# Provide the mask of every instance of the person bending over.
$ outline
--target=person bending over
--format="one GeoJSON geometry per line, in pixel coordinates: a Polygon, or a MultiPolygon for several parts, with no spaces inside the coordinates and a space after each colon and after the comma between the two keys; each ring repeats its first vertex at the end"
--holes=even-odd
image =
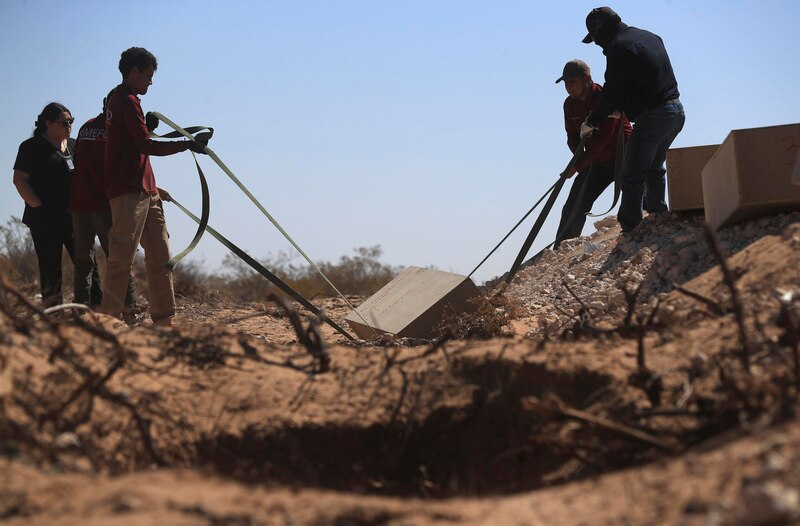
{"type": "MultiPolygon", "coordinates": [[[[614,181],[614,170],[618,137],[621,129],[625,138],[630,137],[632,130],[631,124],[623,114],[617,118],[609,117],[602,121],[597,132],[586,141],[584,153],[576,162],[571,173],[565,174],[568,178],[578,174],[573,183],[568,197],[563,208],[554,249],[564,240],[579,237],[585,224],[586,216],[599,196],[614,181]]],[[[581,125],[596,106],[603,89],[592,80],[590,68],[585,62],[576,59],[566,63],[561,77],[557,78],[556,83],[563,81],[568,95],[563,105],[568,147],[574,154],[580,143],[580,131],[581,125]]]]}

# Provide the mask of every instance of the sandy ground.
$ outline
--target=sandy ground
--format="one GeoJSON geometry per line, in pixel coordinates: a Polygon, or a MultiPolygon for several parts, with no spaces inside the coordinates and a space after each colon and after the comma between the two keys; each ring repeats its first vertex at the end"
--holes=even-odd
{"type": "MultiPolygon", "coordinates": [[[[800,373],[796,367],[800,294],[800,213],[757,220],[719,233],[719,241],[736,280],[734,301],[698,217],[650,217],[632,237],[621,238],[613,220],[601,220],[593,237],[576,240],[525,269],[475,324],[504,326],[487,340],[481,330],[464,337],[410,346],[380,341],[352,343],[322,324],[322,347],[293,330],[287,313],[275,305],[181,299],[177,330],[160,330],[146,324],[131,328],[105,317],[43,319],[8,291],[3,292],[0,345],[0,519],[10,524],[386,525],[393,524],[787,524],[800,521],[800,424],[796,417],[800,373]]],[[[348,310],[340,299],[314,301],[340,324],[348,310]]],[[[311,320],[300,315],[305,332],[311,320]]]]}

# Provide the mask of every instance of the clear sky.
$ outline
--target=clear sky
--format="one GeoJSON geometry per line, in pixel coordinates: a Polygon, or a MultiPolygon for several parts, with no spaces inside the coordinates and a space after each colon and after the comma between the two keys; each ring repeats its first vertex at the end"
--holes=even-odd
{"type": "MultiPolygon", "coordinates": [[[[386,264],[427,266],[467,274],[556,179],[570,157],[563,129],[563,85],[554,83],[567,59],[580,58],[591,64],[595,80],[602,83],[605,60],[598,46],[582,44],[585,17],[596,2],[468,1],[182,1],[160,2],[3,0],[0,4],[1,111],[0,164],[6,168],[6,187],[0,194],[0,220],[22,215],[23,203],[12,184],[12,168],[19,143],[31,135],[36,115],[53,99],[68,106],[79,124],[100,113],[103,96],[121,79],[117,68],[120,52],[131,46],[145,46],[157,56],[160,65],[148,94],[142,97],[143,109],[159,111],[182,125],[206,124],[217,130],[210,145],[313,259],[334,261],[356,247],[381,244],[386,264]]],[[[612,3],[624,22],[660,34],[669,52],[688,117],[674,147],[720,143],[732,129],[800,122],[799,1],[638,0],[612,3]]],[[[207,157],[201,161],[211,184],[211,225],[259,259],[291,246],[207,157]]],[[[199,185],[190,153],[152,160],[158,183],[199,213],[199,185]]],[[[474,276],[480,282],[508,270],[533,221],[532,216],[474,276]]],[[[172,205],[166,207],[173,253],[190,241],[196,226],[172,205]]],[[[227,251],[207,234],[190,258],[217,270],[227,251]]],[[[566,189],[533,250],[552,241],[566,189]]],[[[594,207],[600,212],[610,204],[609,191],[594,207]]],[[[593,231],[591,219],[583,232],[593,231]]]]}

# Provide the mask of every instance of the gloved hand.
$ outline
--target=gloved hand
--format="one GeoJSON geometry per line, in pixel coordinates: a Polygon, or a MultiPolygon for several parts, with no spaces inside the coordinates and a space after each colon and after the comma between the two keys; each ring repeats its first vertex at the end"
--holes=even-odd
{"type": "Polygon", "coordinates": [[[159,196],[162,201],[171,202],[172,198],[170,194],[165,190],[159,187],[157,187],[157,189],[159,196]]]}
{"type": "Polygon", "coordinates": [[[149,132],[153,132],[157,128],[160,123],[159,118],[155,114],[151,112],[147,112],[145,116],[146,126],[149,132]]]}
{"type": "Polygon", "coordinates": [[[212,135],[210,132],[205,132],[199,133],[194,137],[194,139],[189,146],[189,150],[193,151],[194,153],[207,154],[205,148],[212,135]]]}
{"type": "Polygon", "coordinates": [[[585,121],[581,124],[580,131],[580,138],[583,139],[591,136],[596,129],[596,128],[590,125],[585,121]]]}
{"type": "Polygon", "coordinates": [[[193,152],[200,154],[206,154],[205,148],[208,144],[205,142],[193,140],[194,141],[189,141],[189,145],[188,149],[193,152]]]}

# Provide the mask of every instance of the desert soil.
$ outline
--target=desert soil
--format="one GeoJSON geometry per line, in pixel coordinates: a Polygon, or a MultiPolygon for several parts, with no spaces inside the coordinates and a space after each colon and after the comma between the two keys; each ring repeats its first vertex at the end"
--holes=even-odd
{"type": "MultiPolygon", "coordinates": [[[[649,216],[632,236],[622,237],[613,217],[597,222],[595,234],[569,242],[523,269],[508,288],[492,288],[476,317],[449,320],[442,337],[433,342],[376,340],[352,342],[300,312],[300,333],[291,324],[293,314],[276,305],[233,302],[211,297],[180,299],[176,330],[157,329],[145,322],[132,328],[100,314],[41,316],[34,304],[5,285],[0,296],[0,517],[7,524],[132,525],[562,525],[626,524],[747,525],[800,523],[800,450],[798,330],[800,315],[800,212],[755,220],[720,231],[717,240],[734,283],[728,284],[698,216],[649,216]]],[[[348,310],[342,299],[326,298],[314,302],[342,326],[348,310]]]]}

